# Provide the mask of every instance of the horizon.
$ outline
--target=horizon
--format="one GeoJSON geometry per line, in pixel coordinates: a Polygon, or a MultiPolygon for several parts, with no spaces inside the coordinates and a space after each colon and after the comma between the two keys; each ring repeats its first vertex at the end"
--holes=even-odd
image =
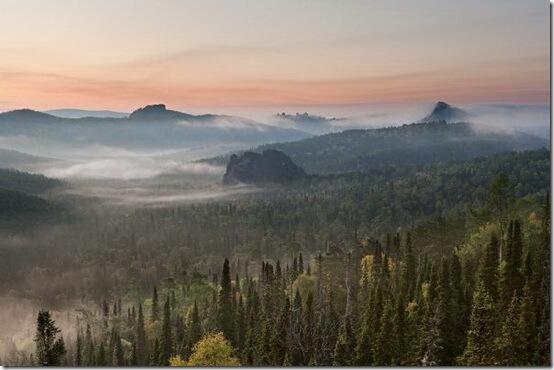
{"type": "Polygon", "coordinates": [[[55,4],[38,0],[25,2],[8,0],[0,17],[0,86],[3,92],[0,102],[0,111],[27,108],[42,111],[56,109],[110,110],[128,112],[152,102],[161,102],[175,110],[193,112],[246,112],[246,116],[263,112],[303,112],[313,106],[313,113],[370,111],[372,107],[399,107],[429,104],[441,100],[460,106],[488,103],[549,105],[549,3],[545,1],[518,2],[514,1],[459,1],[383,2],[286,2],[262,4],[246,0],[237,5],[211,3],[123,1],[117,3],[100,1],[84,5],[61,0],[55,4]]]}

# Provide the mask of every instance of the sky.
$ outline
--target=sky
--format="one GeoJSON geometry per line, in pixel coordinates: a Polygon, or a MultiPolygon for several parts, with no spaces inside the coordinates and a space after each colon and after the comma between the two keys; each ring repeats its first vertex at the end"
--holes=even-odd
{"type": "Polygon", "coordinates": [[[49,0],[2,0],[0,15],[0,111],[26,107],[40,110],[60,108],[109,109],[127,112],[145,104],[164,103],[173,108],[192,112],[265,110],[276,111],[293,110],[297,107],[323,107],[329,111],[361,106],[413,104],[443,100],[460,104],[507,102],[519,104],[549,104],[549,2],[534,0],[417,0],[325,1],[279,0],[189,1],[99,0],[91,1],[49,0]]]}

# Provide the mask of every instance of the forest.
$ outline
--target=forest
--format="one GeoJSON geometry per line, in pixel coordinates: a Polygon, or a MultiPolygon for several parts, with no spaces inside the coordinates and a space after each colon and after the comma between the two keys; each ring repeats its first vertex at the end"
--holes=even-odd
{"type": "MultiPolygon", "coordinates": [[[[181,205],[146,207],[94,207],[83,199],[43,195],[64,184],[33,176],[31,189],[60,210],[58,225],[45,231],[32,224],[22,226],[33,244],[13,235],[0,251],[7,267],[1,272],[0,289],[7,298],[37,302],[41,309],[26,310],[25,339],[3,339],[2,363],[9,365],[125,366],[246,365],[262,366],[353,365],[550,365],[550,228],[549,191],[550,151],[542,150],[506,153],[471,160],[414,166],[389,166],[376,171],[310,176],[292,183],[223,200],[181,205]]],[[[23,306],[6,304],[6,316],[23,306]]],[[[25,175],[9,172],[14,179],[25,175]]]]}

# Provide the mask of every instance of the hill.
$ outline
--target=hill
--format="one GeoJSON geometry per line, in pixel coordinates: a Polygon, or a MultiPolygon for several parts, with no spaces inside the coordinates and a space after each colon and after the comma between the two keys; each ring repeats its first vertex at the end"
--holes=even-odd
{"type": "Polygon", "coordinates": [[[0,189],[0,219],[8,219],[14,217],[26,217],[30,215],[37,216],[42,216],[53,210],[54,208],[49,202],[37,196],[27,194],[23,192],[5,189],[0,189]]]}
{"type": "Polygon", "coordinates": [[[241,148],[264,143],[295,140],[310,137],[308,133],[292,128],[282,128],[265,124],[242,117],[209,114],[195,115],[167,109],[162,103],[137,109],[127,117],[119,118],[101,118],[97,117],[65,118],[26,109],[0,113],[0,135],[9,136],[21,135],[41,143],[47,142],[52,145],[80,147],[84,145],[95,145],[112,146],[132,150],[168,150],[207,146],[214,147],[237,143],[241,148]]]}
{"type": "Polygon", "coordinates": [[[44,193],[57,187],[62,186],[62,182],[58,180],[49,178],[43,175],[28,173],[10,169],[0,169],[0,188],[7,190],[17,191],[34,194],[44,193]]]}
{"type": "Polygon", "coordinates": [[[223,185],[232,185],[240,183],[253,184],[259,184],[276,183],[281,184],[286,183],[306,177],[304,170],[292,162],[290,158],[280,151],[268,149],[259,154],[254,152],[245,152],[239,156],[235,155],[231,156],[224,175],[223,180],[223,185]]]}
{"type": "Polygon", "coordinates": [[[54,160],[50,158],[36,156],[21,152],[13,150],[4,149],[0,149],[0,168],[14,168],[19,169],[24,168],[31,167],[35,165],[48,162],[54,160]]]}
{"type": "Polygon", "coordinates": [[[461,161],[503,152],[528,150],[549,147],[549,142],[545,139],[519,132],[507,132],[487,130],[469,123],[448,124],[444,121],[436,122],[407,124],[402,126],[379,129],[349,130],[338,133],[329,134],[292,142],[263,145],[254,150],[259,152],[268,149],[276,149],[286,154],[296,163],[310,173],[314,174],[337,173],[355,171],[368,171],[389,166],[417,165],[442,162],[461,161]]]}
{"type": "Polygon", "coordinates": [[[469,114],[460,108],[454,107],[444,102],[440,101],[436,103],[436,104],[432,112],[427,116],[420,120],[421,123],[426,122],[445,121],[449,123],[458,122],[465,120],[470,116],[469,114]]]}

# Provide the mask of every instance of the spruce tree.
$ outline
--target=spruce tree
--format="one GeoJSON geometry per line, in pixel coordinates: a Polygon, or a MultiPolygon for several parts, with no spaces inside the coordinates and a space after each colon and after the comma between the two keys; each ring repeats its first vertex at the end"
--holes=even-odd
{"type": "Polygon", "coordinates": [[[221,289],[219,293],[217,321],[218,327],[223,333],[226,339],[230,340],[233,344],[235,339],[234,330],[234,321],[232,305],[232,298],[231,283],[229,263],[228,259],[225,259],[222,272],[221,281],[221,289]]]}
{"type": "Polygon", "coordinates": [[[304,346],[303,335],[303,316],[302,299],[298,288],[296,289],[292,305],[291,312],[290,345],[290,361],[292,366],[306,365],[303,361],[303,350],[304,346]]]}
{"type": "Polygon", "coordinates": [[[99,346],[98,351],[96,358],[96,366],[101,367],[108,366],[108,364],[106,358],[105,346],[103,341],[101,341],[99,346]]]}
{"type": "Polygon", "coordinates": [[[151,317],[152,322],[153,321],[158,321],[159,319],[159,308],[158,295],[157,288],[158,287],[154,286],[152,298],[151,317]]]}
{"type": "Polygon", "coordinates": [[[104,328],[106,328],[108,327],[109,315],[109,307],[107,301],[104,299],[102,302],[103,320],[104,328]]]}
{"type": "Polygon", "coordinates": [[[478,279],[483,282],[488,293],[494,301],[498,296],[498,273],[499,251],[499,242],[497,236],[493,234],[490,241],[485,250],[485,252],[481,261],[478,274],[478,279]]]}
{"type": "Polygon", "coordinates": [[[302,337],[303,337],[302,343],[303,341],[304,354],[303,363],[309,363],[309,361],[313,359],[314,351],[314,341],[315,327],[313,294],[309,290],[306,300],[305,305],[303,324],[304,324],[302,337]]]}
{"type": "Polygon", "coordinates": [[[199,313],[197,301],[195,299],[191,313],[189,327],[188,332],[188,336],[187,355],[190,355],[194,346],[202,337],[202,330],[199,313]]]}
{"type": "Polygon", "coordinates": [[[413,296],[415,288],[416,276],[416,260],[412,250],[411,237],[408,232],[405,248],[404,255],[402,263],[401,278],[401,284],[403,292],[405,295],[406,299],[410,300],[413,296]]]}
{"type": "Polygon", "coordinates": [[[333,366],[349,366],[353,365],[354,355],[356,346],[356,342],[349,315],[346,315],[343,322],[341,326],[340,332],[338,336],[333,355],[333,366]]]}
{"type": "Polygon", "coordinates": [[[522,366],[536,365],[533,363],[538,356],[537,343],[538,332],[536,326],[535,306],[532,297],[531,287],[529,282],[527,282],[523,290],[523,297],[522,297],[520,314],[518,326],[519,330],[519,335],[524,344],[524,355],[522,366]]]}
{"type": "Polygon", "coordinates": [[[498,337],[496,340],[497,352],[497,363],[503,366],[520,366],[524,365],[523,356],[524,358],[524,352],[522,338],[519,331],[520,307],[518,297],[514,294],[503,320],[498,337]]]}
{"type": "Polygon", "coordinates": [[[146,345],[146,336],[144,324],[144,317],[141,303],[139,303],[138,315],[136,325],[136,338],[137,360],[137,365],[146,365],[145,356],[146,350],[147,352],[146,345]]]}
{"type": "Polygon", "coordinates": [[[36,347],[36,359],[39,366],[58,366],[62,365],[63,356],[65,355],[66,351],[63,339],[57,335],[61,332],[56,326],[50,315],[49,311],[44,311],[40,310],[37,317],[37,327],[34,339],[36,347]]]}
{"type": "Polygon", "coordinates": [[[150,366],[162,366],[160,363],[159,358],[160,360],[160,346],[158,338],[156,338],[154,343],[154,347],[152,352],[150,356],[150,366]]]}
{"type": "Polygon", "coordinates": [[[79,328],[78,327],[77,332],[76,341],[74,357],[74,365],[75,367],[79,367],[83,365],[82,356],[83,349],[81,332],[79,328]]]}
{"type": "Polygon", "coordinates": [[[115,366],[125,366],[124,353],[121,338],[118,334],[116,334],[116,338],[113,356],[113,362],[115,366]]]}
{"type": "Polygon", "coordinates": [[[408,329],[406,322],[406,317],[403,297],[401,294],[397,301],[395,309],[395,313],[393,323],[393,329],[392,333],[395,344],[394,352],[393,365],[401,365],[405,364],[408,349],[406,335],[408,329]]]}
{"type": "Polygon", "coordinates": [[[166,299],[163,309],[162,328],[161,337],[159,347],[160,351],[159,362],[160,366],[169,366],[169,360],[173,353],[173,339],[171,327],[171,321],[170,300],[169,295],[166,299]]]}
{"type": "Polygon", "coordinates": [[[395,351],[394,338],[391,334],[393,331],[393,321],[394,309],[390,300],[388,300],[385,306],[382,317],[381,316],[379,330],[377,333],[373,351],[374,355],[374,364],[378,366],[387,366],[392,364],[393,359],[395,356],[395,351]]]}
{"type": "Polygon", "coordinates": [[[94,356],[94,346],[90,324],[87,323],[86,330],[84,348],[84,365],[88,367],[90,367],[94,366],[95,361],[94,356]]]}
{"type": "Polygon", "coordinates": [[[244,344],[246,333],[246,314],[242,295],[240,295],[237,309],[236,322],[236,340],[235,338],[236,347],[235,345],[237,351],[241,352],[244,344]]]}
{"type": "Polygon", "coordinates": [[[278,320],[275,322],[275,326],[273,330],[271,341],[271,365],[280,365],[284,362],[288,347],[288,332],[290,324],[290,303],[287,297],[285,304],[281,310],[278,320]]]}
{"type": "Polygon", "coordinates": [[[488,293],[483,282],[480,281],[474,294],[473,301],[473,305],[467,339],[466,347],[460,360],[461,364],[468,366],[488,366],[496,364],[495,357],[495,348],[496,316],[492,299],[488,293]]]}
{"type": "Polygon", "coordinates": [[[129,365],[132,366],[138,366],[138,360],[137,345],[135,340],[133,340],[132,343],[131,356],[129,361],[129,365]]]}

